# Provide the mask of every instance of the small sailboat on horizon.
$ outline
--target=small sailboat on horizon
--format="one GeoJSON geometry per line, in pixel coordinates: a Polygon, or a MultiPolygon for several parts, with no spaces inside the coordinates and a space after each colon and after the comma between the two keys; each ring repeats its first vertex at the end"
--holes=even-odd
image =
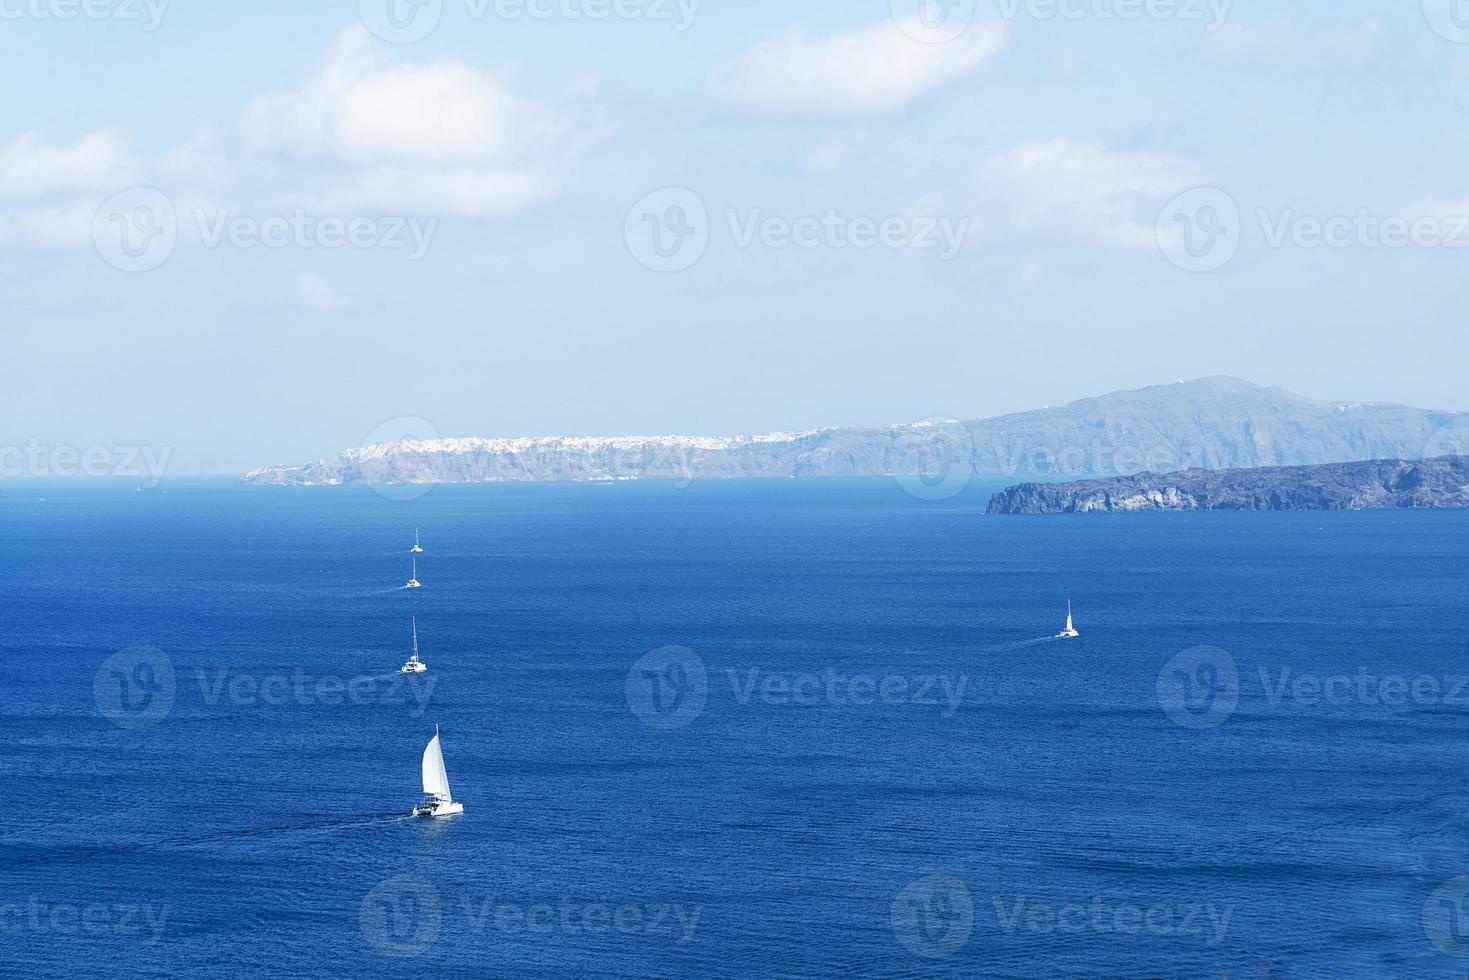
{"type": "Polygon", "coordinates": [[[436,724],[435,734],[424,751],[422,762],[422,777],[424,800],[413,808],[412,815],[416,817],[439,817],[464,813],[464,804],[453,802],[443,757],[439,729],[436,724]]]}
{"type": "Polygon", "coordinates": [[[416,557],[413,559],[412,574],[410,579],[407,583],[405,587],[411,589],[417,589],[422,587],[422,584],[416,579],[416,557]]]}
{"type": "Polygon", "coordinates": [[[1061,632],[1057,634],[1057,638],[1078,638],[1080,635],[1079,631],[1075,628],[1072,613],[1071,601],[1068,599],[1067,614],[1065,628],[1061,632]]]}
{"type": "Polygon", "coordinates": [[[419,538],[419,529],[415,528],[415,542],[413,546],[410,550],[410,553],[415,554],[419,554],[423,553],[423,549],[421,546],[419,538]]]}
{"type": "Polygon", "coordinates": [[[413,642],[412,653],[409,659],[400,669],[400,673],[419,673],[426,672],[429,667],[421,660],[416,635],[416,616],[412,621],[412,630],[413,642]]]}

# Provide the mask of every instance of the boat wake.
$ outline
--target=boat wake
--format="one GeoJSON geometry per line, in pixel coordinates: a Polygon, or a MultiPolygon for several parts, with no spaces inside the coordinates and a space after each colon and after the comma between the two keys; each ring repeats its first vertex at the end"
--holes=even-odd
{"type": "Polygon", "coordinates": [[[1056,642],[1064,638],[1054,635],[1047,636],[990,647],[983,648],[988,652],[998,653],[1009,652],[1056,642]]]}

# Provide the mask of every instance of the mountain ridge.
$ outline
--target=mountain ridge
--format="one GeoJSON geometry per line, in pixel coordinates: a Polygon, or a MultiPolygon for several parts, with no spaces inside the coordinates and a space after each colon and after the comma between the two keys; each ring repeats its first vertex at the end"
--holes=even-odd
{"type": "Polygon", "coordinates": [[[1218,376],[1096,396],[1061,405],[978,420],[936,419],[879,427],[840,427],[744,436],[547,437],[410,439],[349,449],[333,457],[298,466],[265,466],[247,473],[244,483],[256,485],[374,485],[505,482],[856,476],[919,476],[940,478],[957,470],[975,475],[1053,479],[1109,476],[1199,468],[1209,470],[1443,455],[1469,439],[1469,415],[1377,402],[1322,401],[1227,376],[1218,376]],[[1435,439],[1454,445],[1432,452],[1435,439]]]}

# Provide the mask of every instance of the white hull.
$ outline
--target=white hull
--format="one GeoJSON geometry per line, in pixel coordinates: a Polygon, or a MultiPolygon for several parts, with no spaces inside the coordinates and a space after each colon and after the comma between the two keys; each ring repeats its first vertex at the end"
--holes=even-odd
{"type": "Polygon", "coordinates": [[[1079,638],[1080,634],[1077,630],[1073,629],[1063,631],[1057,635],[1057,638],[1079,638]]]}
{"type": "Polygon", "coordinates": [[[440,802],[438,803],[422,803],[414,808],[412,815],[416,817],[426,818],[443,817],[464,813],[464,807],[462,803],[454,802],[440,802]]]}
{"type": "Polygon", "coordinates": [[[416,580],[410,580],[405,587],[411,589],[415,589],[422,588],[421,583],[416,580]]]}
{"type": "Polygon", "coordinates": [[[427,665],[421,662],[408,662],[400,670],[401,673],[409,674],[410,673],[420,673],[428,671],[427,665]]]}

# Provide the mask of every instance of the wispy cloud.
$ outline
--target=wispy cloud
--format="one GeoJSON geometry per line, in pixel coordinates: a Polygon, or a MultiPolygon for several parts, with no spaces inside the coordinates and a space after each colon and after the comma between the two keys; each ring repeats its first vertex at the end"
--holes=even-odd
{"type": "Polygon", "coordinates": [[[993,236],[1022,237],[1081,242],[1117,248],[1151,248],[1156,246],[1156,217],[1169,198],[1207,182],[1209,175],[1201,165],[1182,158],[1160,154],[1119,151],[1058,139],[1043,143],[1026,144],[980,162],[969,194],[977,206],[976,221],[982,232],[993,236]]]}
{"type": "Polygon", "coordinates": [[[740,59],[712,70],[706,88],[713,99],[737,109],[760,114],[847,118],[875,117],[897,111],[922,94],[967,75],[1003,47],[1005,30],[997,23],[976,24],[958,38],[942,45],[917,41],[918,27],[906,32],[898,20],[889,19],[868,27],[822,38],[810,38],[797,31],[759,42],[740,59]]]}

